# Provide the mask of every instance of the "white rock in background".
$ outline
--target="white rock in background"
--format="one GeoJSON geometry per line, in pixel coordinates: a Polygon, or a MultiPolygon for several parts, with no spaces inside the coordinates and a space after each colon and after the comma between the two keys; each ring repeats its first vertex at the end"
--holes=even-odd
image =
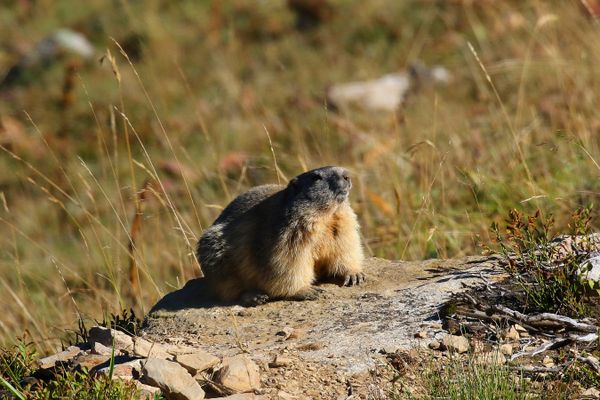
{"type": "Polygon", "coordinates": [[[353,103],[359,106],[372,110],[393,111],[397,109],[403,101],[406,94],[410,87],[410,79],[407,73],[400,73],[386,75],[378,79],[340,84],[332,86],[328,92],[328,100],[335,105],[339,107],[353,103]]]}
{"type": "Polygon", "coordinates": [[[424,83],[446,82],[450,81],[450,74],[444,67],[436,66],[430,69],[424,66],[417,64],[410,66],[408,71],[384,75],[377,79],[333,85],[327,92],[327,98],[330,103],[338,107],[344,107],[352,104],[373,111],[396,111],[404,101],[410,89],[424,83]]]}
{"type": "Polygon", "coordinates": [[[75,54],[85,59],[89,59],[93,57],[95,53],[95,48],[83,34],[69,29],[62,28],[52,33],[37,43],[33,51],[24,57],[23,64],[27,66],[43,62],[51,61],[60,55],[66,53],[75,54]]]}
{"type": "Polygon", "coordinates": [[[84,61],[91,61],[96,54],[96,50],[89,40],[81,33],[66,28],[62,28],[51,33],[40,41],[16,63],[8,69],[6,75],[0,77],[0,87],[8,87],[20,84],[27,71],[36,75],[40,72],[35,68],[45,68],[61,59],[65,56],[75,57],[84,61]]]}

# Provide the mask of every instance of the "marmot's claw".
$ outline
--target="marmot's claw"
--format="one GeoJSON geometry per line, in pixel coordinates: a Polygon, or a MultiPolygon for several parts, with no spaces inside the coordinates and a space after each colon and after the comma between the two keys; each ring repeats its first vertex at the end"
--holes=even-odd
{"type": "Polygon", "coordinates": [[[348,274],[346,275],[342,286],[355,286],[364,283],[365,279],[365,275],[361,272],[354,274],[348,274]]]}
{"type": "Polygon", "coordinates": [[[254,307],[265,304],[266,303],[270,300],[270,298],[267,294],[263,293],[247,293],[243,295],[241,299],[243,304],[244,305],[248,307],[254,307]]]}

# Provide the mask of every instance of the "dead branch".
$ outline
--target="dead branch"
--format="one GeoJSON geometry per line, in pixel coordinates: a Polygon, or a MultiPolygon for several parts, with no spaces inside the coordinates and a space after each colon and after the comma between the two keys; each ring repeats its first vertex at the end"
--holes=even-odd
{"type": "Polygon", "coordinates": [[[577,356],[577,360],[586,364],[592,368],[595,372],[600,372],[600,363],[589,357],[577,356]]]}
{"type": "Polygon", "coordinates": [[[556,373],[561,372],[566,365],[560,365],[562,366],[552,367],[530,366],[516,366],[510,367],[511,369],[519,371],[525,373],[556,373]]]}
{"type": "Polygon", "coordinates": [[[553,329],[568,328],[572,330],[591,333],[597,332],[600,328],[596,325],[584,323],[569,317],[551,313],[543,313],[532,315],[526,315],[502,305],[493,305],[491,309],[505,314],[518,322],[522,322],[540,329],[548,328],[553,329]]]}
{"type": "Polygon", "coordinates": [[[512,361],[517,358],[524,356],[533,356],[544,352],[548,350],[553,350],[564,346],[571,343],[571,339],[567,338],[557,338],[547,342],[538,347],[532,351],[524,352],[517,353],[511,356],[510,360],[512,361]]]}

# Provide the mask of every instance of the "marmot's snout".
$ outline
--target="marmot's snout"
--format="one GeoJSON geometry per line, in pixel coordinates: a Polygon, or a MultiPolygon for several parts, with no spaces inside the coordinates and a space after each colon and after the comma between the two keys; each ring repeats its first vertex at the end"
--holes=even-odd
{"type": "Polygon", "coordinates": [[[336,171],[337,173],[332,176],[330,180],[330,188],[335,195],[337,202],[343,202],[348,198],[352,183],[348,173],[345,169],[340,168],[339,167],[340,171],[336,171]]]}
{"type": "Polygon", "coordinates": [[[331,207],[342,203],[348,199],[350,190],[352,186],[348,171],[340,167],[329,166],[312,170],[304,173],[291,180],[289,185],[296,198],[302,198],[311,202],[311,208],[318,210],[331,210],[331,207]]]}

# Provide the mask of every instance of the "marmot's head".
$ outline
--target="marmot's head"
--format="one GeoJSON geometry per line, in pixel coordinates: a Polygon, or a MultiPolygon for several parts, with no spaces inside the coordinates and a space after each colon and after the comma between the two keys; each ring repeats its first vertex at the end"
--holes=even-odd
{"type": "Polygon", "coordinates": [[[327,211],[347,200],[352,184],[347,170],[343,168],[334,166],[326,166],[303,173],[292,179],[289,183],[287,188],[292,196],[294,203],[300,203],[311,208],[323,211],[327,211]]]}

